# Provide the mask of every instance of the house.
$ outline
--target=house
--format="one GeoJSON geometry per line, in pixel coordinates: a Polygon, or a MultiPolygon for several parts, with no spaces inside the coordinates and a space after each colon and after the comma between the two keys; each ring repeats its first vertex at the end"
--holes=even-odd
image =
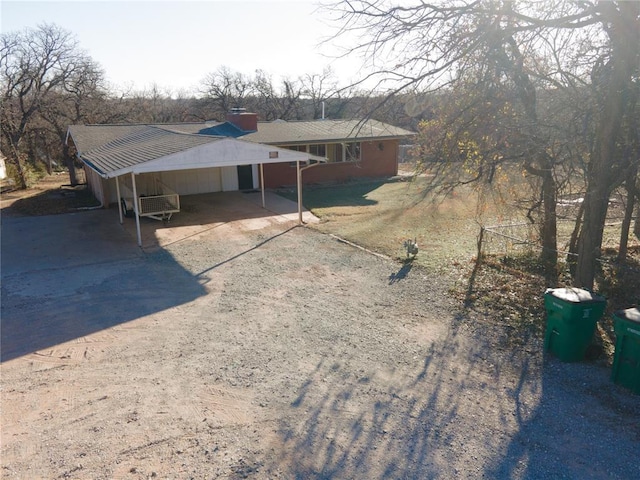
{"type": "Polygon", "coordinates": [[[258,122],[257,115],[237,110],[229,113],[225,122],[163,124],[97,125],[73,125],[68,128],[67,143],[83,164],[89,186],[103,206],[118,204],[122,223],[122,215],[131,212],[139,222],[139,215],[163,219],[179,210],[179,196],[211,192],[273,188],[288,185],[298,185],[299,192],[303,183],[334,182],[359,177],[383,177],[397,174],[399,141],[414,133],[374,120],[335,120],[258,122]]]}

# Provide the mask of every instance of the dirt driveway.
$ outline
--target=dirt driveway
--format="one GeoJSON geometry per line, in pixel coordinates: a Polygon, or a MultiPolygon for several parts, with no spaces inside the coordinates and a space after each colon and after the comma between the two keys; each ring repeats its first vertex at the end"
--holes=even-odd
{"type": "Polygon", "coordinates": [[[113,228],[113,211],[92,211],[72,215],[2,219],[2,478],[74,478],[78,479],[219,478],[444,478],[640,478],[640,400],[609,382],[607,369],[587,364],[566,365],[542,356],[537,340],[528,340],[517,351],[508,346],[510,333],[494,322],[462,316],[448,294],[452,281],[377,257],[283,218],[263,217],[259,223],[228,222],[142,252],[127,229],[113,228]]]}

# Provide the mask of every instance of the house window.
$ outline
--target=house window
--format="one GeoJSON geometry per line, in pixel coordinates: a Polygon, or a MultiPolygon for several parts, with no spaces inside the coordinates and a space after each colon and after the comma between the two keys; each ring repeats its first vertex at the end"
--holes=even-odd
{"type": "Polygon", "coordinates": [[[356,162],[360,161],[361,145],[359,142],[354,142],[348,143],[335,144],[335,153],[334,158],[331,158],[330,161],[337,162],[356,162]]]}
{"type": "Polygon", "coordinates": [[[361,144],[358,142],[354,142],[352,143],[347,143],[345,147],[346,157],[345,161],[350,162],[356,162],[360,161],[361,148],[361,144]]]}
{"type": "Polygon", "coordinates": [[[290,146],[285,146],[284,148],[294,151],[298,151],[305,152],[307,151],[307,146],[305,145],[292,145],[290,146]]]}
{"type": "Polygon", "coordinates": [[[311,144],[313,145],[309,145],[309,152],[313,155],[319,156],[324,158],[325,156],[326,158],[326,145],[324,144],[311,144]]]}
{"type": "MultiPolygon", "coordinates": [[[[284,146],[284,148],[294,151],[303,152],[307,152],[307,145],[291,145],[289,146],[284,146]]],[[[291,167],[295,167],[297,166],[297,162],[289,162],[289,166],[291,167]]],[[[307,163],[309,162],[304,162],[307,163]]]]}

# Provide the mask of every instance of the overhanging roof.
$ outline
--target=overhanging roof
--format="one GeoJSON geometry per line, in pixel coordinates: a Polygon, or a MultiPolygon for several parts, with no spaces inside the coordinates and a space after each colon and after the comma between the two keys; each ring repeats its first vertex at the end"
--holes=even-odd
{"type": "Polygon", "coordinates": [[[309,160],[322,161],[326,159],[305,153],[218,136],[190,134],[170,130],[168,125],[163,127],[146,125],[118,126],[91,125],[91,126],[69,126],[69,135],[73,140],[81,159],[101,176],[105,178],[111,178],[130,173],[140,173],[255,164],[290,162],[305,162],[309,160]],[[106,143],[99,145],[100,139],[107,139],[106,143]]]}
{"type": "Polygon", "coordinates": [[[367,120],[327,120],[299,121],[285,121],[279,120],[271,122],[259,122],[257,131],[243,136],[242,139],[258,143],[274,144],[281,145],[360,141],[402,138],[415,135],[415,133],[386,123],[371,119],[367,120]]]}

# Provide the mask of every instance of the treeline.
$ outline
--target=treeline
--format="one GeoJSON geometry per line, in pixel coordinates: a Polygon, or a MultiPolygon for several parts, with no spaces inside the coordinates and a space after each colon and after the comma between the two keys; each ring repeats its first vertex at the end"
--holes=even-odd
{"type": "MultiPolygon", "coordinates": [[[[210,120],[222,121],[232,108],[242,108],[257,113],[260,120],[304,120],[324,118],[346,118],[366,116],[377,102],[383,104],[383,98],[370,98],[351,88],[340,88],[337,79],[331,70],[303,75],[298,78],[276,80],[267,72],[258,70],[251,77],[222,66],[202,79],[198,94],[187,94],[163,89],[155,85],[141,91],[117,91],[107,84],[104,71],[92,58],[83,52],[73,34],[57,26],[45,24],[36,29],[2,34],[0,48],[0,80],[2,91],[2,103],[0,115],[1,135],[1,152],[7,161],[9,173],[19,188],[26,188],[44,172],[64,168],[69,170],[71,184],[76,182],[73,154],[65,146],[66,129],[72,124],[156,123],[195,122],[210,120]]],[[[377,119],[408,128],[416,128],[420,117],[407,114],[399,96],[376,111],[377,119]]]]}

